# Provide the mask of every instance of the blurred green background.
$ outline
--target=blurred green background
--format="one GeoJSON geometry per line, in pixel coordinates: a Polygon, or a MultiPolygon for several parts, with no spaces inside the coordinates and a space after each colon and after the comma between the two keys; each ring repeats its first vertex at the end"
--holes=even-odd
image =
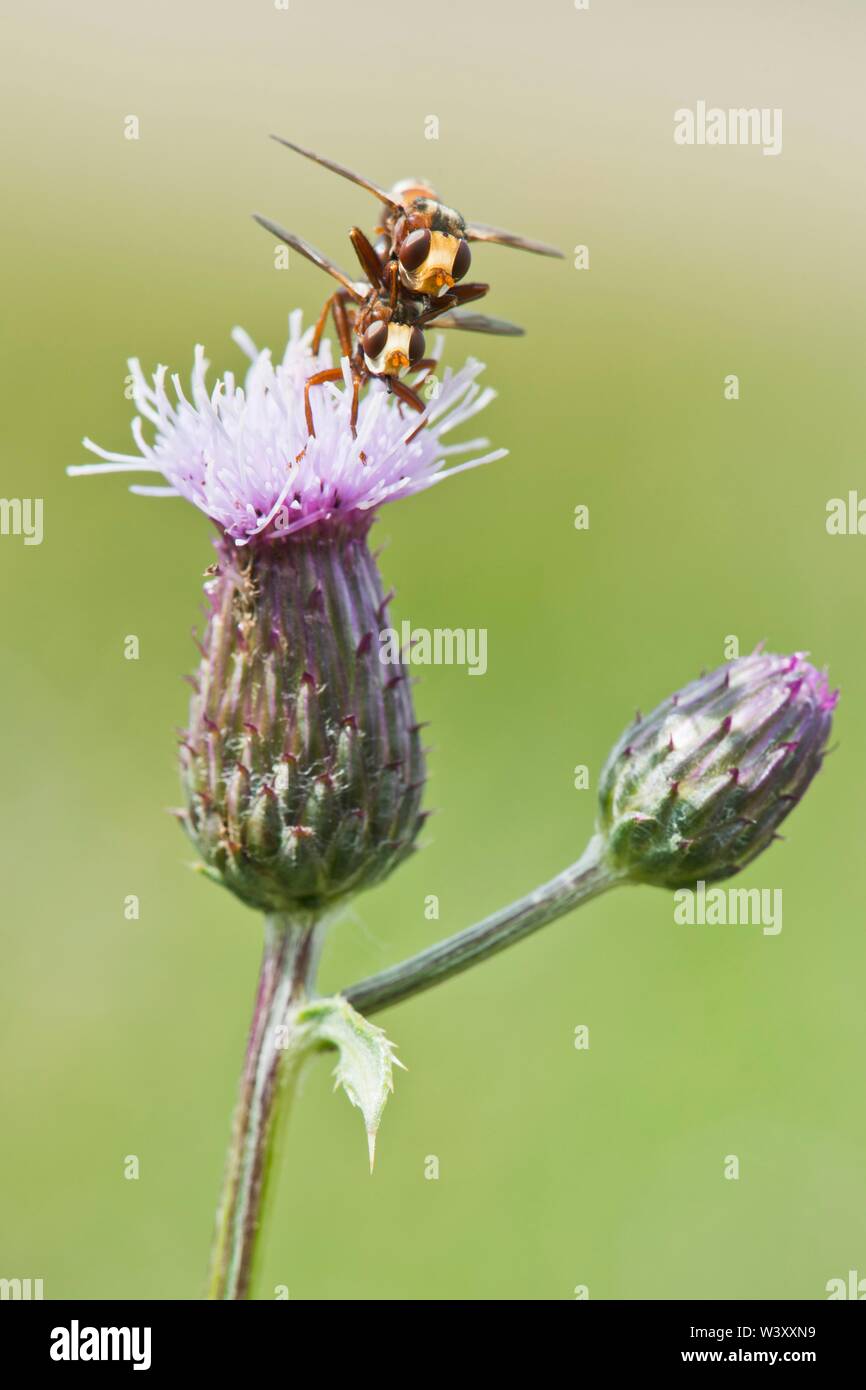
{"type": "Polygon", "coordinates": [[[595,1298],[823,1298],[827,1279],[866,1269],[866,1122],[863,1109],[865,538],[827,536],[826,501],[863,485],[864,10],[858,3],[561,3],[403,6],[260,1],[46,3],[6,17],[14,57],[2,97],[8,133],[2,493],[45,498],[44,544],[2,537],[3,883],[0,1276],[45,1278],[45,1297],[200,1298],[261,941],[256,916],[188,870],[191,851],[165,808],[178,799],[173,730],[182,723],[210,526],[191,506],[130,497],[123,478],[66,480],[85,432],[111,448],[128,447],[127,355],[189,373],[194,342],[205,342],[215,371],[242,366],[232,324],[279,348],[290,306],[318,311],[327,283],[298,257],[284,273],[248,214],[259,208],[348,262],[347,227],[373,221],[372,199],[266,140],[273,129],[387,182],[421,173],[467,214],[555,242],[572,254],[562,263],[479,247],[473,270],[494,283],[489,310],[527,325],[525,340],[449,342],[482,355],[499,396],[483,426],[510,457],[383,513],[375,529],[397,621],[489,629],[489,674],[429,668],[416,689],[420,717],[431,721],[430,824],[423,853],[346,913],[329,935],[321,983],[332,990],[415,951],[521,894],[577,857],[592,829],[598,769],[630,715],[725,656],[724,639],[809,650],[842,688],[835,753],[777,845],[741,876],[741,885],[784,889],[784,929],[675,927],[671,897],[650,888],[613,893],[465,976],[381,1016],[408,1067],[386,1112],[372,1181],[359,1114],[331,1090],[326,1060],[312,1068],[291,1120],[257,1294],[305,1299],[570,1299],[580,1284],[595,1298]],[[783,108],[784,152],[675,146],[672,112],[697,102],[783,108]],[[577,763],[590,766],[592,791],[572,787],[577,763]],[[140,895],[140,921],[124,920],[124,896],[140,895]],[[576,504],[590,506],[590,531],[573,529],[576,504]],[[590,270],[574,270],[572,247],[589,246],[590,270]],[[440,895],[440,921],[425,920],[424,898],[440,895]],[[142,658],[124,660],[123,637],[135,633],[142,658]],[[727,374],[740,376],[740,400],[723,399],[727,374]],[[740,1181],[723,1178],[727,1154],[740,1157],[740,1181]],[[576,1025],[589,1025],[590,1050],[574,1050],[576,1025]],[[140,140],[123,138],[127,115],[140,118],[140,140]],[[123,1178],[128,1154],[140,1158],[139,1181],[123,1178]],[[440,1179],[424,1179],[426,1156],[439,1157],[440,1179]]]}

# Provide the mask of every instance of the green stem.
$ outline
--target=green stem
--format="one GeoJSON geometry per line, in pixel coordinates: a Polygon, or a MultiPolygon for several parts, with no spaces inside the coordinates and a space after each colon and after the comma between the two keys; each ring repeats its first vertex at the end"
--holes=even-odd
{"type": "Polygon", "coordinates": [[[579,861],[539,888],[481,921],[399,964],[360,982],[343,993],[353,1007],[365,1015],[405,999],[462,971],[519,940],[537,929],[618,883],[620,879],[602,862],[600,837],[594,837],[579,861]]]}
{"type": "Polygon", "coordinates": [[[290,1014],[310,990],[317,965],[319,941],[316,923],[311,919],[303,921],[277,914],[265,918],[265,941],[255,1005],[237,1103],[212,1256],[208,1295],[211,1300],[244,1300],[248,1294],[276,1132],[276,1113],[280,1103],[289,1101],[302,1061],[302,1050],[290,1048],[287,1027],[290,1014]]]}
{"type": "MultiPolygon", "coordinates": [[[[278,1104],[291,1098],[306,1051],[298,1037],[292,1046],[292,1016],[311,989],[318,960],[319,934],[316,923],[276,915],[266,918],[265,941],[257,995],[236,1111],[214,1246],[208,1297],[217,1300],[244,1300],[248,1295],[276,1135],[278,1104]]],[[[541,887],[471,927],[343,992],[350,1004],[364,1016],[405,999],[480,962],[621,881],[603,862],[599,837],[592,839],[581,859],[541,887]]]]}

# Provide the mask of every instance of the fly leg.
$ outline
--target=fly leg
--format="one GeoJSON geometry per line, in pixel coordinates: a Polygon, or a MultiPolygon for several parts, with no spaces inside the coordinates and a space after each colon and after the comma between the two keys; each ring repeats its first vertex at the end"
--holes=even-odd
{"type": "MultiPolygon", "coordinates": [[[[398,399],[403,402],[419,413],[423,414],[427,408],[425,403],[413,388],[393,377],[390,381],[391,389],[398,399]]],[[[409,444],[417,435],[427,422],[423,419],[415,430],[404,441],[409,444]]]]}
{"type": "Polygon", "coordinates": [[[411,365],[410,370],[412,374],[422,371],[426,374],[421,380],[414,383],[414,389],[418,390],[435,370],[439,364],[435,358],[424,358],[411,365]]]}
{"type": "MultiPolygon", "coordinates": [[[[314,386],[337,381],[342,379],[342,370],[338,367],[319,371],[306,380],[304,390],[304,404],[305,416],[309,437],[315,437],[315,431],[310,398],[310,389],[314,386]]],[[[299,462],[306,452],[306,445],[296,457],[296,462],[299,462]]]]}
{"type": "Polygon", "coordinates": [[[392,258],[388,263],[386,273],[388,282],[389,302],[392,312],[396,309],[398,300],[399,286],[399,271],[396,259],[392,258]]]}
{"type": "Polygon", "coordinates": [[[329,312],[332,308],[337,297],[337,292],[327,299],[315,325],[312,341],[311,348],[313,355],[318,355],[324,330],[329,312]]]}
{"type": "Polygon", "coordinates": [[[344,296],[337,292],[333,297],[332,312],[342,356],[351,358],[353,350],[352,339],[352,331],[348,315],[344,296]]]}

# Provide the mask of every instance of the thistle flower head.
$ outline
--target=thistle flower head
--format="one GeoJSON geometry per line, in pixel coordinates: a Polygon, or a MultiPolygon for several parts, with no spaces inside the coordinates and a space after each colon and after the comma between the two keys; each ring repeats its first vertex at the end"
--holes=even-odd
{"type": "Polygon", "coordinates": [[[196,348],[190,399],[175,375],[170,395],[163,366],[148,383],[137,361],[130,362],[137,415],[131,428],[138,454],[116,454],[84,441],[103,462],[69,469],[72,474],[147,471],[163,475],[165,485],[132,487],[138,494],[186,497],[218,524],[217,559],[206,580],[206,626],[180,758],[186,805],[179,815],[211,875],[250,905],[266,911],[316,913],[382,879],[411,851],[423,821],[424,756],[405,669],[379,661],[377,632],[388,625],[387,602],[366,536],[378,505],[423,490],[455,473],[503,456],[503,449],[451,463],[452,458],[486,448],[487,440],[443,443],[449,432],[479,413],[495,393],[476,384],[483,365],[471,360],[457,372],[447,369],[436,382],[424,415],[406,409],[379,380],[368,384],[353,433],[350,363],[343,361],[343,384],[315,385],[310,394],[316,434],[310,436],[305,414],[304,386],[311,375],[332,365],[327,342],[315,356],[298,311],[289,316],[289,343],[278,366],[239,329],[233,335],[252,361],[241,387],[228,372],[209,390],[203,348],[196,348]],[[156,431],[152,443],[144,438],[144,420],[156,431]]]}
{"type": "Polygon", "coordinates": [[[632,881],[677,888],[728,877],[758,855],[776,836],[777,828],[798,802],[821,765],[838,693],[829,690],[826,678],[798,653],[786,657],[757,652],[706,674],[666,700],[646,718],[638,717],[612,750],[601,775],[599,825],[609,866],[632,881]]]}
{"type": "Polygon", "coordinates": [[[177,374],[167,382],[167,369],[160,366],[149,383],[136,359],[130,361],[133,397],[138,414],[131,425],[136,454],[114,453],[86,440],[84,445],[104,461],[70,468],[69,473],[148,472],[164,476],[164,485],[131,487],[133,492],[154,496],[184,496],[209,516],[240,546],[261,534],[290,536],[316,523],[336,522],[430,487],[453,474],[502,457],[506,451],[497,450],[450,462],[489,445],[486,439],[446,443],[449,433],[481,411],[496,394],[476,383],[484,365],[471,359],[458,372],[446,368],[437,381],[424,416],[404,408],[378,379],[369,383],[360,404],[356,438],[349,429],[352,394],[348,361],[343,360],[344,382],[310,388],[316,436],[309,438],[304,411],[304,383],[312,374],[332,366],[330,346],[325,340],[316,356],[311,351],[312,328],[302,332],[300,310],[289,317],[289,340],[281,362],[274,364],[269,351],[259,351],[241,329],[232,334],[251,362],[242,386],[229,371],[210,389],[205,382],[208,365],[202,346],[196,347],[189,399],[177,374]],[[144,420],[156,431],[152,443],[145,439],[144,420]]]}

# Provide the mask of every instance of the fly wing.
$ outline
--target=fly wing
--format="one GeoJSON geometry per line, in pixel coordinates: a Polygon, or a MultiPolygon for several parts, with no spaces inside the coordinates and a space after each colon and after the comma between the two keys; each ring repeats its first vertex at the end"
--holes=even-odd
{"type": "Polygon", "coordinates": [[[315,162],[371,193],[383,203],[397,212],[402,212],[402,206],[393,199],[389,193],[365,177],[333,161],[277,135],[271,135],[272,139],[290,149],[315,162]]]}
{"type": "Polygon", "coordinates": [[[489,284],[472,282],[455,286],[430,303],[428,307],[416,317],[415,322],[420,326],[439,320],[441,316],[485,296],[490,290],[489,284]]]}
{"type": "Polygon", "coordinates": [[[525,329],[507,321],[490,317],[483,314],[454,310],[443,315],[435,320],[435,328],[449,328],[495,335],[516,337],[525,335],[525,329]]]}
{"type": "Polygon", "coordinates": [[[520,235],[480,223],[472,223],[467,225],[464,235],[467,240],[500,244],[544,256],[563,258],[564,253],[552,246],[545,243],[526,238],[520,235]]]}
{"type": "Polygon", "coordinates": [[[314,264],[337,280],[358,303],[366,297],[355,282],[329,258],[295,234],[286,230],[262,215],[255,213],[253,217],[255,221],[272,235],[300,253],[314,264]]]}

